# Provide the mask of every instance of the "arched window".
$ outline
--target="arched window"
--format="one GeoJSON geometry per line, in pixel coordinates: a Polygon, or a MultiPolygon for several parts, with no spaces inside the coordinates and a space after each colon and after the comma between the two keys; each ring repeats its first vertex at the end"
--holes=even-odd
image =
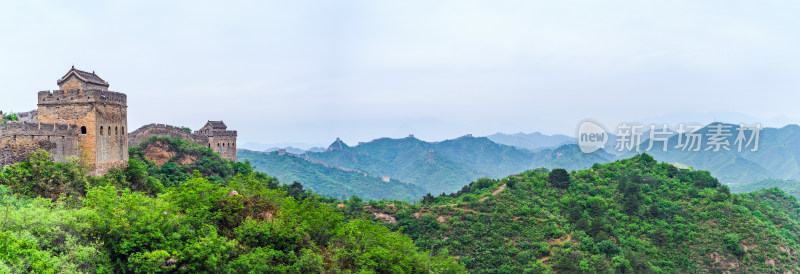
{"type": "Polygon", "coordinates": [[[101,125],[100,131],[100,135],[104,135],[103,130],[104,132],[104,127],[102,126],[101,125]]]}
{"type": "Polygon", "coordinates": [[[85,134],[83,135],[87,134],[87,130],[85,126],[82,126],[81,129],[81,134],[85,134]]]}
{"type": "Polygon", "coordinates": [[[208,148],[211,148],[211,143],[209,143],[208,146],[208,148]]]}
{"type": "Polygon", "coordinates": [[[118,127],[115,127],[115,135],[119,135],[119,131],[118,127]]]}
{"type": "Polygon", "coordinates": [[[108,130],[108,132],[107,132],[110,137],[111,133],[111,127],[109,127],[108,130]]]}
{"type": "Polygon", "coordinates": [[[124,128],[123,126],[121,129],[122,130],[122,134],[125,135],[126,133],[125,129],[124,128]]]}

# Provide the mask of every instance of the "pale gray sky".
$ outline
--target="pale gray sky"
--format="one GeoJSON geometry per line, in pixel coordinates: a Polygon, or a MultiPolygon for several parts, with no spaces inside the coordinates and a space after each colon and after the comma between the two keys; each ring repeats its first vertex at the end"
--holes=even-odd
{"type": "Polygon", "coordinates": [[[36,91],[58,88],[55,83],[73,64],[79,69],[95,71],[111,84],[111,90],[128,93],[130,129],[152,122],[199,127],[208,119],[221,119],[239,132],[241,142],[277,143],[282,142],[329,143],[337,136],[352,144],[384,136],[401,137],[411,133],[424,140],[439,140],[467,134],[485,135],[497,132],[535,132],[572,134],[580,119],[591,118],[609,124],[625,121],[675,120],[693,116],[699,119],[750,119],[793,123],[800,114],[800,28],[800,3],[792,1],[311,1],[0,1],[0,82],[4,85],[0,103],[1,110],[25,111],[35,108],[36,91]]]}

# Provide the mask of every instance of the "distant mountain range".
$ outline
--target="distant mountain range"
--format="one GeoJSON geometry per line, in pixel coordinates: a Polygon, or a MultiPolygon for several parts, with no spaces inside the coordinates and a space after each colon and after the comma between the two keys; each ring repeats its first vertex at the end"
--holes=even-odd
{"type": "MultiPolygon", "coordinates": [[[[353,183],[333,180],[326,175],[334,171],[326,170],[333,168],[341,171],[354,172],[377,178],[389,178],[390,182],[405,183],[415,186],[434,194],[455,192],[468,183],[481,177],[500,178],[538,167],[576,169],[588,167],[597,162],[608,162],[614,160],[614,156],[603,151],[590,154],[582,154],[576,145],[564,145],[557,148],[543,149],[536,152],[496,143],[485,137],[464,136],[460,138],[438,142],[426,142],[413,137],[397,139],[381,138],[352,147],[337,139],[323,152],[306,152],[298,156],[277,155],[280,153],[256,153],[240,150],[239,159],[250,159],[256,168],[278,178],[282,181],[287,182],[296,180],[323,195],[340,195],[344,192],[355,194],[351,191],[331,191],[353,183]],[[308,163],[320,164],[310,171],[296,166],[308,163]]],[[[408,197],[407,193],[398,190],[391,193],[392,197],[408,197]]],[[[378,193],[371,193],[369,197],[379,197],[378,193]]],[[[410,193],[416,191],[409,188],[410,193]]]]}
{"type": "MultiPolygon", "coordinates": [[[[729,150],[720,149],[720,151],[706,150],[709,146],[705,137],[700,151],[691,151],[677,148],[679,135],[669,137],[667,152],[662,151],[661,142],[656,142],[654,148],[646,152],[661,161],[684,164],[697,169],[708,170],[722,182],[733,186],[766,179],[800,180],[800,126],[791,125],[780,128],[763,128],[759,135],[759,146],[757,151],[751,151],[753,144],[740,152],[735,144],[738,125],[726,124],[720,124],[729,127],[731,135],[726,138],[729,150]]],[[[704,136],[709,136],[709,128],[721,123],[714,123],[697,131],[704,136]]],[[[640,146],[640,151],[645,151],[650,142],[646,137],[640,146]]]]}
{"type": "Polygon", "coordinates": [[[549,148],[555,148],[567,144],[573,144],[577,143],[576,139],[572,137],[560,134],[552,135],[547,135],[537,132],[533,133],[518,133],[512,134],[498,133],[491,135],[485,137],[496,143],[512,146],[533,151],[549,148]]]}
{"type": "Polygon", "coordinates": [[[297,148],[290,146],[286,147],[272,147],[262,151],[265,152],[278,152],[282,150],[286,152],[286,153],[290,153],[298,155],[307,152],[321,152],[326,151],[326,149],[321,147],[312,147],[308,149],[303,149],[297,148]]]}
{"type": "Polygon", "coordinates": [[[800,181],[793,180],[767,179],[732,186],[730,191],[737,193],[745,193],[757,191],[761,189],[775,187],[779,188],[788,194],[800,199],[800,181]]]}
{"type": "Polygon", "coordinates": [[[325,144],[312,143],[292,142],[270,143],[247,142],[243,142],[237,146],[241,149],[245,149],[253,151],[258,151],[267,152],[276,151],[280,149],[297,149],[305,151],[312,150],[324,149],[325,144]]]}
{"type": "MultiPolygon", "coordinates": [[[[239,156],[243,159],[251,159],[256,167],[284,181],[297,180],[324,195],[366,195],[363,197],[411,197],[420,190],[434,194],[455,192],[468,183],[481,177],[498,178],[540,167],[573,170],[588,168],[595,163],[605,163],[632,156],[637,152],[618,152],[614,150],[617,136],[610,134],[606,149],[590,154],[583,154],[579,149],[574,138],[564,135],[547,135],[539,133],[526,133],[509,134],[498,133],[485,137],[475,137],[467,136],[439,142],[428,142],[417,139],[412,136],[398,139],[381,138],[352,147],[338,139],[325,150],[306,151],[299,149],[286,148],[285,153],[300,155],[295,157],[264,156],[269,154],[244,153],[239,156]],[[323,175],[334,171],[316,171],[330,168],[337,169],[336,173],[353,171],[371,178],[389,177],[390,181],[415,186],[420,189],[403,187],[401,191],[388,196],[377,193],[361,192],[355,194],[358,187],[346,188],[352,182],[337,180],[323,175]],[[287,167],[302,164],[299,160],[320,164],[314,171],[287,167]],[[257,161],[266,157],[270,161],[257,161]]],[[[780,128],[765,128],[760,132],[759,149],[754,152],[747,149],[739,153],[734,145],[738,126],[726,124],[730,129],[731,134],[728,138],[730,150],[714,151],[704,149],[709,145],[703,142],[701,151],[685,151],[677,147],[678,135],[669,137],[666,151],[661,151],[661,142],[656,142],[654,148],[647,151],[649,132],[643,132],[640,151],[650,154],[659,161],[680,164],[699,170],[708,170],[723,183],[730,185],[734,189],[755,189],[762,185],[766,187],[777,186],[792,194],[791,185],[794,180],[800,181],[800,126],[791,125],[780,128]]],[[[697,132],[705,136],[710,132],[708,126],[697,132]]]]}
{"type": "MultiPolygon", "coordinates": [[[[759,137],[759,149],[754,152],[750,151],[752,145],[741,152],[734,146],[738,125],[724,124],[728,128],[731,135],[726,138],[729,144],[729,150],[720,149],[722,151],[705,150],[708,146],[705,140],[709,133],[709,127],[721,123],[713,123],[697,131],[704,136],[701,151],[687,151],[677,147],[679,136],[673,134],[669,138],[666,152],[662,150],[662,142],[654,142],[654,147],[648,151],[649,141],[649,128],[645,128],[639,146],[640,151],[650,154],[660,161],[684,164],[695,169],[708,170],[723,183],[733,186],[750,183],[756,181],[767,182],[766,179],[790,180],[800,180],[800,126],[790,125],[780,128],[765,128],[761,130],[759,137]]],[[[539,133],[527,134],[515,134],[511,135],[498,133],[491,136],[496,142],[534,150],[539,149],[547,143],[541,140],[565,140],[575,142],[574,138],[562,135],[547,136],[539,133]]],[[[611,155],[610,159],[628,158],[636,154],[636,151],[626,152],[619,152],[614,149],[617,141],[617,136],[610,134],[609,141],[606,146],[606,151],[611,155]]]]}
{"type": "Polygon", "coordinates": [[[238,150],[239,159],[248,159],[260,171],[266,171],[271,176],[277,177],[281,182],[289,184],[295,181],[300,182],[307,188],[312,190],[316,193],[340,199],[345,199],[353,195],[369,200],[393,199],[404,200],[412,200],[417,199],[426,193],[421,187],[401,182],[395,179],[384,181],[379,177],[358,171],[335,167],[322,163],[307,160],[300,156],[291,153],[283,154],[276,152],[256,152],[248,150],[238,150]]]}

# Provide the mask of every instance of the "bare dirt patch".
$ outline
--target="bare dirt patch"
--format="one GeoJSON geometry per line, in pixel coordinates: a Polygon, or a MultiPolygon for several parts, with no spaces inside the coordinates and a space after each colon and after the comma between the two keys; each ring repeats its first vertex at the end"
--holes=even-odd
{"type": "Polygon", "coordinates": [[[156,165],[160,167],[167,162],[173,157],[174,157],[175,153],[168,150],[168,149],[158,145],[154,143],[147,146],[144,151],[144,155],[148,160],[155,161],[156,165]]]}
{"type": "Polygon", "coordinates": [[[396,218],[388,214],[384,213],[374,212],[373,214],[375,218],[385,223],[397,224],[397,222],[396,218]]]}

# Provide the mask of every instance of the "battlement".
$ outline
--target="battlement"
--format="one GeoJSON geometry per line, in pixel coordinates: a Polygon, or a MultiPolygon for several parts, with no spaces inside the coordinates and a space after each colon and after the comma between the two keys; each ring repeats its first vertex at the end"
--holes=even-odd
{"type": "Polygon", "coordinates": [[[164,124],[151,123],[151,124],[146,125],[130,133],[132,134],[142,132],[148,130],[154,129],[175,130],[179,130],[183,131],[187,133],[191,133],[190,132],[183,129],[182,128],[170,125],[164,124]]]}
{"type": "Polygon", "coordinates": [[[182,128],[170,125],[153,123],[143,126],[129,134],[129,146],[137,146],[151,137],[156,136],[164,136],[175,139],[175,138],[182,139],[193,142],[202,146],[210,148],[219,153],[224,159],[237,160],[236,151],[236,143],[237,131],[221,130],[213,130],[206,127],[193,133],[189,132],[182,128]]]}
{"type": "MultiPolygon", "coordinates": [[[[178,127],[170,125],[153,123],[141,127],[134,131],[129,133],[129,146],[137,146],[148,139],[152,136],[166,136],[170,138],[178,138],[198,143],[198,136],[194,135],[190,132],[178,127]]],[[[203,143],[207,142],[207,139],[203,139],[203,143]]]]}
{"type": "Polygon", "coordinates": [[[77,89],[71,89],[67,90],[38,91],[38,102],[40,105],[57,104],[87,103],[100,102],[110,104],[115,104],[125,106],[127,102],[127,95],[123,93],[104,90],[94,89],[81,90],[77,89]]]}
{"type": "Polygon", "coordinates": [[[237,131],[214,131],[211,136],[237,136],[237,131]]]}
{"type": "Polygon", "coordinates": [[[19,122],[7,122],[2,128],[0,132],[3,136],[78,136],[78,126],[73,124],[55,123],[41,123],[19,122]]]}

